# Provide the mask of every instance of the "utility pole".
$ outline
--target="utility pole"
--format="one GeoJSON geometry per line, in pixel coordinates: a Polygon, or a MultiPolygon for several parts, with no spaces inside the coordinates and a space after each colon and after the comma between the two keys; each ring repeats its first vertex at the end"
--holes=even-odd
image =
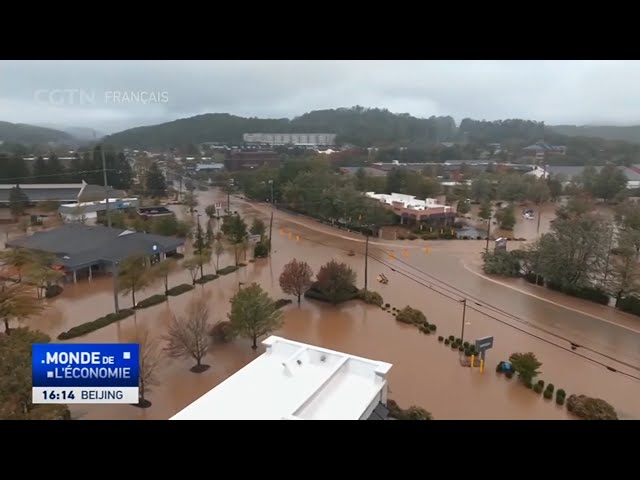
{"type": "Polygon", "coordinates": [[[230,213],[230,193],[232,182],[232,180],[229,180],[227,187],[227,211],[229,215],[230,213]]]}
{"type": "Polygon", "coordinates": [[[202,252],[203,240],[202,231],[200,223],[200,219],[201,215],[199,213],[196,218],[197,222],[198,242],[199,243],[198,248],[198,255],[199,255],[201,278],[203,277],[203,267],[202,252]]]}
{"type": "Polygon", "coordinates": [[[366,232],[365,253],[365,266],[364,281],[365,279],[364,287],[365,291],[367,291],[368,285],[368,258],[369,236],[369,231],[367,228],[366,232]]]}
{"type": "Polygon", "coordinates": [[[271,196],[270,198],[271,204],[271,211],[269,229],[269,254],[271,254],[272,244],[272,231],[273,221],[274,207],[273,184],[273,180],[269,180],[271,196]]]}
{"type": "Polygon", "coordinates": [[[117,261],[112,263],[113,267],[112,279],[113,281],[113,291],[114,299],[115,313],[119,313],[119,309],[118,286],[118,263],[117,261]]]}
{"type": "Polygon", "coordinates": [[[105,193],[106,213],[108,226],[110,229],[112,225],[111,220],[109,209],[109,189],[107,180],[107,176],[106,163],[104,151],[104,144],[101,144],[100,148],[101,152],[102,162],[103,176],[105,193]]]}
{"type": "Polygon", "coordinates": [[[489,248],[490,228],[491,226],[491,217],[486,221],[488,222],[487,229],[486,247],[486,251],[488,254],[489,248]]]}
{"type": "Polygon", "coordinates": [[[461,340],[464,341],[464,330],[465,326],[466,308],[466,303],[467,299],[465,298],[461,301],[463,305],[462,321],[461,336],[461,340]]]}

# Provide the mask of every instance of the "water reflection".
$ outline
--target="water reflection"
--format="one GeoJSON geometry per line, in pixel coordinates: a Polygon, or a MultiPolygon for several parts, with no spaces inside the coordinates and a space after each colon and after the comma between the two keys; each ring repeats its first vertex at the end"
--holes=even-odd
{"type": "MultiPolygon", "coordinates": [[[[483,241],[396,241],[372,238],[370,253],[397,269],[369,259],[369,285],[397,309],[409,304],[424,311],[429,321],[439,326],[436,335],[424,336],[412,327],[398,324],[390,313],[353,301],[336,307],[305,300],[299,308],[295,303],[284,308],[284,326],[277,334],[296,340],[394,363],[389,379],[393,397],[402,404],[424,405],[437,418],[489,418],[567,419],[566,411],[523,387],[494,373],[492,366],[515,351],[534,351],[542,362],[542,378],[569,392],[603,397],[627,415],[640,418],[640,383],[612,372],[547,343],[545,334],[539,339],[508,326],[508,322],[531,334],[535,324],[640,365],[640,334],[598,319],[606,313],[611,322],[629,322],[629,316],[575,299],[576,312],[478,277],[465,268],[466,262],[473,267],[485,245],[483,241]],[[457,353],[437,342],[437,335],[460,335],[461,305],[403,277],[400,270],[409,268],[402,261],[529,323],[529,327],[494,312],[504,323],[468,309],[465,337],[471,339],[489,335],[495,336],[495,348],[489,352],[487,372],[460,367],[457,353]],[[375,281],[379,272],[390,278],[386,286],[375,281]],[[394,248],[398,259],[390,261],[385,252],[394,248]]],[[[333,230],[317,222],[276,212],[274,216],[273,257],[252,262],[236,273],[227,275],[154,307],[137,311],[136,315],[75,340],[83,342],[129,342],[139,328],[147,328],[158,338],[165,334],[170,316],[183,314],[191,297],[202,291],[209,297],[212,323],[225,319],[230,308],[229,300],[238,289],[238,282],[259,282],[275,299],[284,297],[277,282],[283,265],[293,258],[306,260],[315,272],[332,257],[347,263],[357,272],[360,285],[364,271],[364,238],[346,232],[333,230]]],[[[71,409],[83,418],[166,419],[259,355],[263,349],[253,352],[247,339],[239,339],[228,345],[216,345],[204,359],[212,368],[201,374],[191,374],[189,359],[167,359],[159,373],[160,384],[148,395],[154,406],[145,410],[123,405],[82,405],[71,409]]],[[[112,283],[107,277],[69,287],[60,297],[52,300],[53,308],[29,323],[54,337],[63,330],[113,311],[112,283]]],[[[251,206],[232,197],[232,207],[250,220],[258,215],[268,222],[269,206],[251,206]]],[[[199,192],[200,208],[227,198],[215,191],[199,192]]],[[[192,282],[185,270],[170,275],[170,286],[192,282]]],[[[147,288],[138,298],[163,292],[162,282],[147,288]]],[[[233,264],[233,254],[226,253],[221,259],[220,266],[233,264]]],[[[530,233],[531,221],[514,234],[530,233]]],[[[412,272],[427,284],[436,283],[416,271],[412,272]]],[[[530,288],[515,281],[508,285],[523,289],[530,288]]],[[[205,273],[214,273],[213,265],[205,266],[205,273]]],[[[130,300],[121,297],[121,305],[130,305],[130,300]]],[[[539,296],[556,294],[544,291],[539,296]]]]}

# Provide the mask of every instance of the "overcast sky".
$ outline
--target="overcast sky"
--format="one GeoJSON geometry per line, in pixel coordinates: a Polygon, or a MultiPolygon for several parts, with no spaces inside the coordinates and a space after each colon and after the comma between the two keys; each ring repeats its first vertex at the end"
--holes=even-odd
{"type": "Polygon", "coordinates": [[[640,61],[267,61],[0,61],[0,121],[93,128],[105,133],[207,113],[225,112],[243,116],[274,117],[293,117],[312,110],[360,105],[367,107],[382,107],[398,113],[409,113],[415,116],[452,115],[458,123],[464,117],[490,120],[516,118],[544,121],[548,124],[604,124],[619,125],[640,124],[640,61]]]}

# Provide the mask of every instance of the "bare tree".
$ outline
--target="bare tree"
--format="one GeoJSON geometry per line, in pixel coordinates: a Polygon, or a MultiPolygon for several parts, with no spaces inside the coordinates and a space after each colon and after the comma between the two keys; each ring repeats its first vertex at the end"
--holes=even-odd
{"type": "Polygon", "coordinates": [[[190,275],[192,279],[192,284],[195,285],[199,270],[200,270],[200,261],[196,257],[197,254],[185,260],[183,263],[184,268],[188,270],[190,275]]]}
{"type": "Polygon", "coordinates": [[[31,287],[25,284],[7,281],[0,284],[0,317],[4,322],[6,335],[10,333],[9,321],[13,319],[20,321],[34,315],[41,313],[44,309],[45,305],[38,301],[34,295],[31,287]]]}
{"type": "Polygon", "coordinates": [[[195,373],[200,373],[208,369],[209,365],[201,364],[202,360],[209,350],[210,342],[208,334],[212,327],[208,322],[209,314],[209,309],[206,296],[202,295],[196,297],[189,303],[186,317],[173,317],[170,322],[168,334],[165,338],[168,343],[165,349],[168,355],[175,358],[184,357],[192,357],[197,363],[190,370],[195,373]]]}
{"type": "Polygon", "coordinates": [[[162,353],[158,347],[158,342],[150,336],[148,329],[144,328],[140,328],[136,333],[135,343],[139,343],[139,402],[135,406],[142,408],[147,408],[151,406],[151,402],[145,398],[145,395],[151,391],[151,387],[158,385],[157,370],[162,361],[162,353]]]}
{"type": "Polygon", "coordinates": [[[301,297],[310,287],[312,283],[312,277],[313,273],[311,268],[307,262],[294,259],[285,265],[279,278],[279,282],[283,292],[289,294],[297,296],[298,303],[300,305],[301,297]]]}
{"type": "Polygon", "coordinates": [[[221,240],[216,240],[213,246],[213,253],[215,254],[216,260],[215,266],[216,274],[218,273],[219,267],[219,259],[221,255],[225,252],[225,247],[221,240]]]}

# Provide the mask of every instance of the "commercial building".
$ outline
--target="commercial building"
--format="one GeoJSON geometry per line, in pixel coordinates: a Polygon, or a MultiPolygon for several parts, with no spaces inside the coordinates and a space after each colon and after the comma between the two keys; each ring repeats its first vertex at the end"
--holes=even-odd
{"type": "Polygon", "coordinates": [[[94,274],[109,272],[123,260],[133,255],[143,255],[154,261],[164,259],[175,254],[184,245],[184,241],[178,238],[154,235],[101,226],[89,226],[72,223],[46,231],[37,232],[32,235],[6,241],[7,248],[22,248],[52,254],[55,258],[52,267],[66,272],[66,279],[76,281],[82,278],[91,279],[94,274]]]}
{"type": "Polygon", "coordinates": [[[392,365],[385,362],[367,359],[290,340],[272,335],[261,343],[266,346],[266,352],[175,415],[169,420],[353,420],[386,419],[382,414],[386,411],[388,385],[386,377],[392,365]]]}
{"type": "Polygon", "coordinates": [[[232,151],[227,156],[225,160],[224,166],[227,171],[232,171],[256,169],[261,167],[278,168],[281,162],[280,157],[276,152],[270,151],[232,151]]]}
{"type": "Polygon", "coordinates": [[[396,193],[386,194],[377,194],[374,192],[366,192],[365,195],[370,198],[377,200],[391,208],[394,213],[400,217],[402,223],[421,223],[419,222],[450,224],[455,220],[455,212],[451,206],[439,204],[436,199],[428,198],[422,200],[410,195],[396,193]]]}
{"type": "Polygon", "coordinates": [[[138,198],[133,197],[131,198],[108,198],[108,205],[106,199],[95,201],[63,204],[58,208],[58,212],[62,218],[64,222],[79,222],[91,224],[95,223],[100,212],[124,210],[138,207],[139,203],[138,198]]]}
{"type": "MultiPolygon", "coordinates": [[[[90,202],[105,199],[105,187],[101,186],[88,184],[84,181],[80,183],[37,184],[0,184],[0,204],[8,205],[10,192],[12,188],[19,186],[28,199],[28,203],[35,204],[47,201],[51,201],[73,203],[90,202]]],[[[109,197],[116,199],[126,197],[126,192],[108,187],[109,197]]]]}
{"type": "Polygon", "coordinates": [[[242,140],[246,143],[263,144],[275,146],[286,145],[309,146],[331,146],[335,145],[336,134],[326,133],[245,133],[242,140]]]}

